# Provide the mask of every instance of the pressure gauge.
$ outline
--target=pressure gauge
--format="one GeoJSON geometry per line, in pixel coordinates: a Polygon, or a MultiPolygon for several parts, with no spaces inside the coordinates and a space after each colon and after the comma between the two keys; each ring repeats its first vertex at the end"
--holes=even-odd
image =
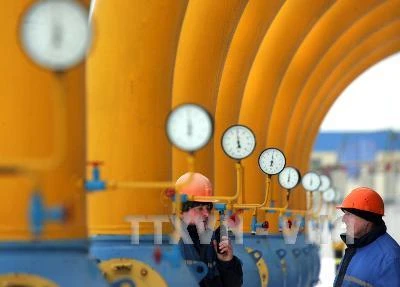
{"type": "Polygon", "coordinates": [[[91,36],[91,30],[88,21],[88,12],[82,5],[75,1],[71,0],[43,0],[36,3],[30,7],[22,18],[20,33],[22,48],[35,63],[50,70],[59,71],[67,69],[77,64],[83,60],[90,44],[91,36]]]}
{"type": "Polygon", "coordinates": [[[335,199],[336,197],[336,193],[334,189],[333,188],[329,188],[322,193],[322,194],[324,201],[328,203],[332,203],[335,199]]]}
{"type": "Polygon", "coordinates": [[[309,172],[305,174],[302,179],[302,184],[305,189],[309,191],[316,191],[319,187],[321,183],[320,177],[319,174],[318,174],[314,172],[309,172]]]}
{"type": "Polygon", "coordinates": [[[298,170],[296,168],[287,166],[289,167],[286,167],[279,173],[279,177],[278,177],[280,185],[284,188],[288,190],[292,189],[293,188],[299,183],[300,179],[300,174],[298,170]]]}
{"type": "Polygon", "coordinates": [[[318,190],[323,192],[327,190],[331,185],[331,181],[329,177],[323,174],[321,176],[320,174],[320,179],[321,183],[318,190]]]}
{"type": "Polygon", "coordinates": [[[243,125],[233,125],[224,132],[221,140],[221,144],[224,151],[228,156],[234,159],[239,160],[243,159],[247,157],[254,151],[256,143],[255,137],[252,131],[247,127],[243,125]]]}
{"type": "Polygon", "coordinates": [[[260,154],[258,163],[260,167],[263,172],[269,175],[273,175],[277,174],[282,171],[285,166],[286,160],[284,155],[279,149],[275,148],[267,148],[260,154]]]}
{"type": "Polygon", "coordinates": [[[181,150],[189,152],[193,152],[205,146],[211,138],[213,133],[213,123],[211,115],[201,106],[194,104],[184,104],[175,108],[168,116],[166,124],[166,131],[168,138],[171,142],[174,145],[181,150]]]}

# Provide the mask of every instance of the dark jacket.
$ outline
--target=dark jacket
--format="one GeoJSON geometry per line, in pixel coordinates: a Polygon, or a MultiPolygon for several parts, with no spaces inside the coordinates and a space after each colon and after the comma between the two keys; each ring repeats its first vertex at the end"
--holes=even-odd
{"type": "Polygon", "coordinates": [[[357,239],[353,239],[354,244],[347,244],[347,239],[345,234],[341,235],[342,239],[347,245],[344,256],[340,265],[338,274],[335,280],[334,287],[344,286],[342,287],[364,286],[368,287],[372,286],[376,287],[383,286],[400,286],[400,247],[396,242],[386,231],[386,226],[382,224],[367,234],[357,239]]]}
{"type": "Polygon", "coordinates": [[[187,228],[189,234],[194,244],[184,244],[181,240],[181,249],[184,258],[187,264],[192,264],[193,262],[200,261],[206,264],[208,268],[208,273],[199,284],[200,287],[238,287],[242,286],[243,278],[242,265],[240,260],[234,256],[232,260],[228,262],[219,261],[212,243],[213,239],[215,239],[215,234],[212,235],[211,241],[207,244],[201,244],[196,227],[190,224],[187,228]]]}

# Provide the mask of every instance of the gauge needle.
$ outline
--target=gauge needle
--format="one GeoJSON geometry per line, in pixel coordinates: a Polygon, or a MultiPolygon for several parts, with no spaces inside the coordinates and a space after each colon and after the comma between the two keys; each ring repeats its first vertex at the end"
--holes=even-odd
{"type": "Polygon", "coordinates": [[[56,22],[53,27],[52,32],[52,42],[54,47],[58,49],[61,47],[62,37],[62,28],[60,24],[56,22]]]}
{"type": "Polygon", "coordinates": [[[240,150],[241,146],[239,138],[239,131],[240,130],[236,129],[237,144],[237,148],[239,148],[240,150]]]}
{"type": "Polygon", "coordinates": [[[274,154],[274,152],[273,152],[271,157],[270,166],[271,168],[273,166],[274,154]]]}
{"type": "Polygon", "coordinates": [[[190,115],[190,111],[188,108],[187,113],[187,117],[188,121],[187,128],[187,134],[190,138],[192,135],[192,130],[193,128],[191,119],[190,115]]]}
{"type": "Polygon", "coordinates": [[[193,128],[191,120],[189,118],[187,128],[187,134],[188,136],[192,136],[192,130],[193,128]]]}
{"type": "Polygon", "coordinates": [[[289,183],[290,181],[290,173],[289,173],[287,182],[289,183]]]}

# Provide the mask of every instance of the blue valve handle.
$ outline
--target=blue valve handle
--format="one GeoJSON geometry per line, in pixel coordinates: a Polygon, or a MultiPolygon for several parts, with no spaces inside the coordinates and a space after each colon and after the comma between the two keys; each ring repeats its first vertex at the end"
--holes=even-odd
{"type": "Polygon", "coordinates": [[[268,227],[268,222],[257,222],[256,216],[254,215],[252,216],[251,225],[251,233],[254,234],[256,233],[257,228],[262,228],[267,229],[268,227]]]}
{"type": "Polygon", "coordinates": [[[101,179],[100,172],[100,168],[98,165],[94,165],[92,168],[92,179],[90,180],[85,181],[85,183],[84,185],[86,190],[91,192],[92,191],[106,190],[106,182],[102,180],[101,179]]]}
{"type": "Polygon", "coordinates": [[[36,236],[40,235],[43,231],[44,225],[47,221],[63,222],[65,218],[65,208],[61,206],[52,207],[47,209],[44,205],[42,196],[39,192],[35,192],[31,197],[29,214],[30,216],[30,224],[31,232],[36,236]]]}
{"type": "Polygon", "coordinates": [[[132,280],[133,279],[127,278],[121,278],[123,279],[119,279],[111,283],[111,287],[118,287],[123,286],[125,287],[127,283],[128,285],[129,283],[129,287],[134,287],[136,286],[132,280]]]}
{"type": "Polygon", "coordinates": [[[214,207],[217,211],[222,212],[224,212],[226,209],[226,204],[224,203],[214,203],[214,207]]]}

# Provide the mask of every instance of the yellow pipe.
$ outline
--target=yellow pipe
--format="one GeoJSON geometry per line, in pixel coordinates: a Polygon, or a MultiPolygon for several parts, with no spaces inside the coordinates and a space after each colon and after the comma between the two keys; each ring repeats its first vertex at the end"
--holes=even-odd
{"type": "Polygon", "coordinates": [[[242,167],[239,161],[235,165],[236,169],[237,179],[236,193],[232,196],[188,196],[189,200],[194,201],[205,201],[210,200],[211,202],[216,201],[226,201],[229,205],[236,200],[241,197],[242,193],[243,177],[242,178],[243,171],[242,167]]]}
{"type": "Polygon", "coordinates": [[[66,100],[67,94],[65,88],[64,73],[54,73],[55,78],[52,82],[55,84],[54,93],[49,95],[53,104],[53,113],[54,117],[53,126],[53,152],[48,158],[34,158],[20,159],[16,158],[12,159],[0,159],[0,174],[3,170],[7,173],[25,173],[35,171],[48,171],[57,168],[63,161],[65,157],[67,148],[67,115],[66,100]]]}
{"type": "MultiPolygon", "coordinates": [[[[234,123],[238,123],[243,93],[249,72],[262,40],[272,21],[285,1],[279,0],[275,0],[261,1],[257,0],[248,2],[244,10],[233,36],[222,72],[220,84],[218,90],[218,97],[216,101],[215,114],[215,138],[220,139],[225,129],[234,123]]],[[[235,188],[235,171],[226,167],[230,165],[232,160],[222,151],[220,141],[214,139],[214,187],[219,195],[226,195],[235,188]]],[[[241,198],[238,202],[242,202],[241,198]]]]}
{"type": "MultiPolygon", "coordinates": [[[[173,69],[174,74],[171,107],[187,102],[199,104],[206,108],[214,116],[221,76],[230,44],[238,23],[245,8],[248,0],[232,0],[226,1],[202,0],[200,1],[189,1],[181,31],[175,65],[173,69]]],[[[196,170],[204,174],[214,183],[214,165],[213,144],[211,143],[196,153],[198,159],[196,163],[196,170]]],[[[176,178],[186,171],[185,153],[173,147],[172,154],[172,177],[176,178]]]]}
{"type": "MultiPolygon", "coordinates": [[[[95,47],[88,57],[87,64],[88,109],[87,124],[87,161],[103,161],[102,176],[119,183],[121,188],[113,189],[113,192],[97,192],[88,194],[88,223],[90,235],[107,234],[131,235],[131,227],[126,218],[130,215],[160,215],[171,214],[171,203],[160,201],[160,195],[165,187],[165,183],[173,182],[175,178],[172,174],[172,148],[165,134],[165,121],[171,109],[175,65],[177,53],[177,48],[188,2],[187,0],[105,1],[98,0],[93,9],[92,20],[96,25],[98,33],[95,47]],[[161,182],[152,189],[149,186],[156,182],[161,182]],[[136,187],[133,193],[130,187],[136,187]]],[[[154,225],[145,223],[140,225],[140,234],[154,234],[154,225]]],[[[165,233],[170,231],[171,225],[165,225],[165,233]]],[[[187,172],[187,164],[183,170],[187,172]]]]}
{"type": "Polygon", "coordinates": [[[304,126],[298,130],[303,130],[303,135],[312,140],[311,142],[299,143],[300,147],[304,154],[298,156],[304,161],[309,159],[304,158],[311,153],[313,141],[318,131],[320,123],[322,122],[325,113],[347,85],[358,75],[373,64],[387,56],[399,51],[399,39],[398,34],[400,30],[400,21],[396,21],[393,25],[387,27],[376,33],[364,42],[347,56],[333,71],[324,83],[316,96],[319,108],[311,122],[309,117],[305,122],[309,122],[307,128],[304,126]],[[325,95],[323,99],[320,99],[321,95],[325,95]],[[348,72],[343,74],[343,70],[348,72]]]}
{"type": "Polygon", "coordinates": [[[266,178],[266,188],[264,200],[263,202],[259,204],[255,203],[235,204],[234,203],[233,208],[238,209],[254,209],[254,214],[258,211],[255,211],[259,208],[264,207],[267,205],[270,192],[271,177],[268,175],[266,178]]]}

